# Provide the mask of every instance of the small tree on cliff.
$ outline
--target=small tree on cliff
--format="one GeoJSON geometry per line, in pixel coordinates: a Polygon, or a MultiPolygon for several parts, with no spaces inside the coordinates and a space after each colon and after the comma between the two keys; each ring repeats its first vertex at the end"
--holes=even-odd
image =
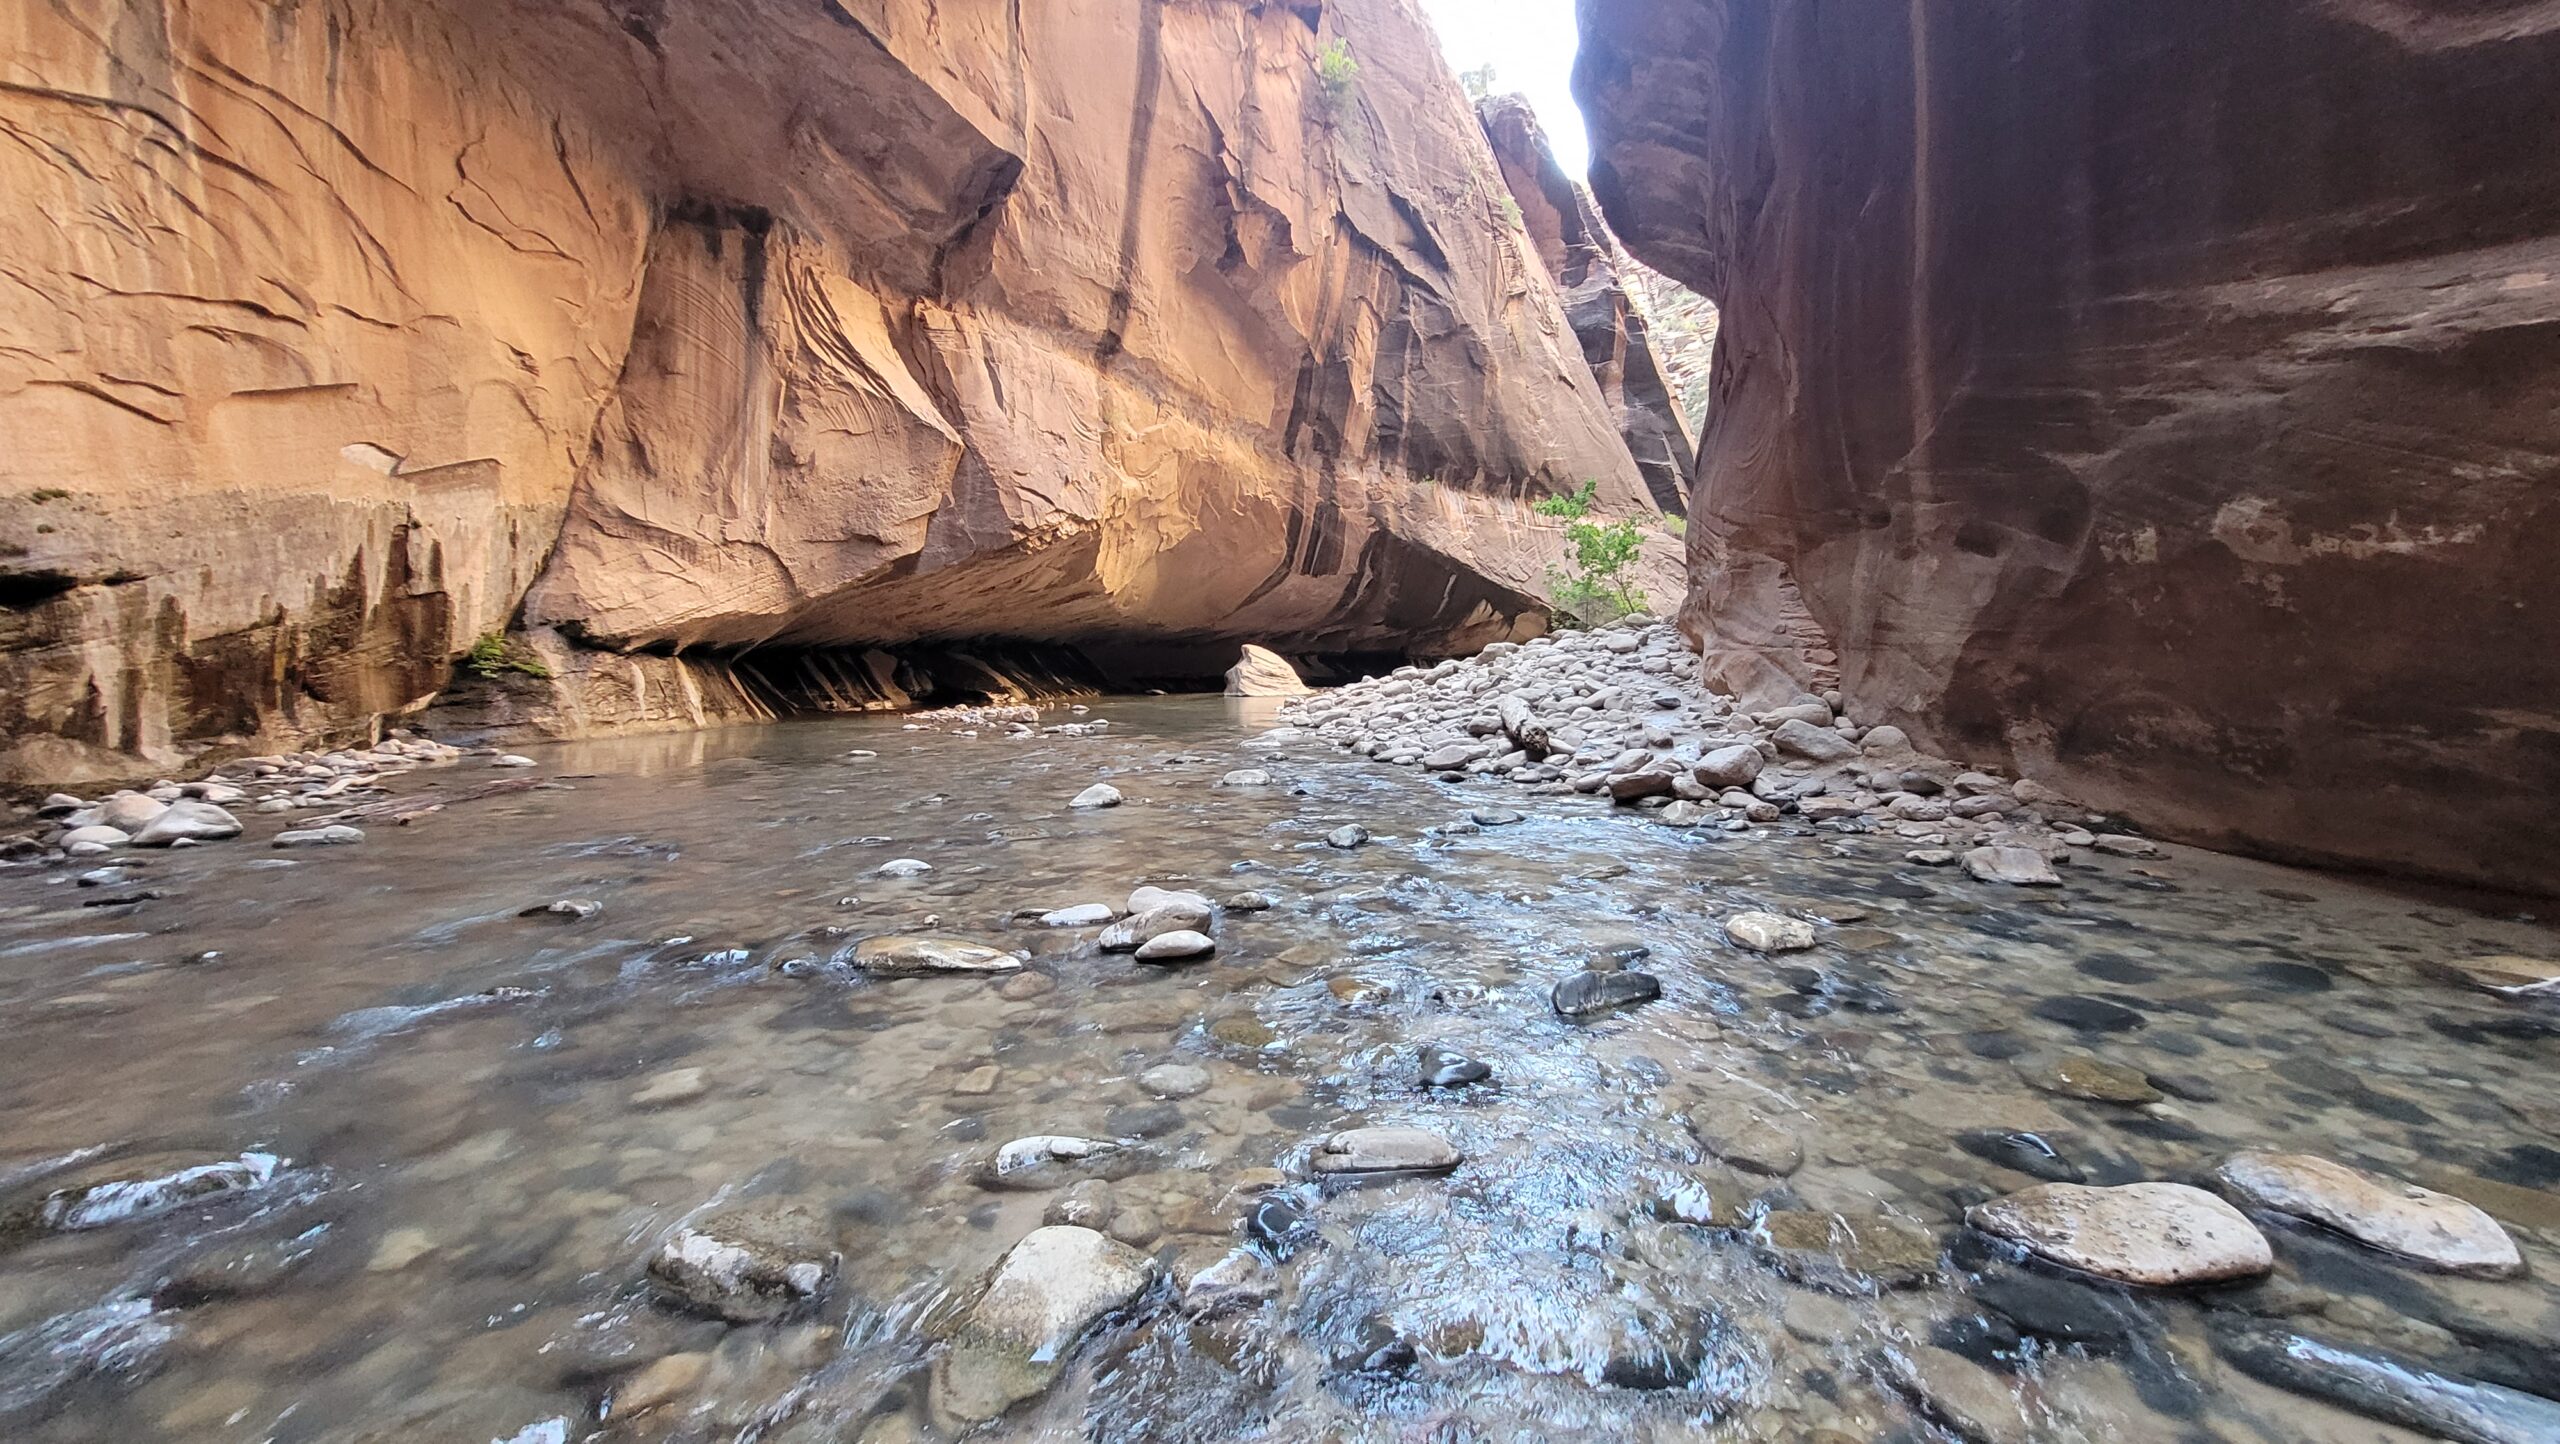
{"type": "Polygon", "coordinates": [[[1590,519],[1597,497],[1597,480],[1588,480],[1575,493],[1538,501],[1533,509],[1538,515],[1567,520],[1566,535],[1575,551],[1571,572],[1550,571],[1550,582],[1557,608],[1569,624],[1584,627],[1603,625],[1646,607],[1645,595],[1634,588],[1629,574],[1642,549],[1644,535],[1634,518],[1605,523],[1590,519]]]}

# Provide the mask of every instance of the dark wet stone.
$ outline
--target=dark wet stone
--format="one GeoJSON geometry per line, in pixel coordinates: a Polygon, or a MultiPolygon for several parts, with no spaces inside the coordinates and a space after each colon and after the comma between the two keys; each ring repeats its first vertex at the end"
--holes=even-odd
{"type": "Polygon", "coordinates": [[[1711,1317],[1672,1321],[1638,1332],[1630,1330],[1616,1340],[1601,1372],[1601,1383],[1618,1388],[1649,1391],[1687,1388],[1699,1379],[1714,1354],[1719,1327],[1711,1317]]]}
{"type": "Polygon", "coordinates": [[[1458,1087],[1483,1082],[1490,1078],[1492,1071],[1490,1065],[1439,1045],[1424,1045],[1420,1051],[1420,1082],[1427,1087],[1458,1087]]]}
{"type": "Polygon", "coordinates": [[[940,1131],[943,1135],[956,1141],[969,1142],[983,1141],[988,1135],[988,1127],[982,1116],[971,1115],[957,1118],[944,1125],[940,1131]]]}
{"type": "Polygon", "coordinates": [[[1565,979],[1554,987],[1551,999],[1555,1011],[1568,1017],[1587,1017],[1650,1001],[1662,995],[1659,980],[1652,975],[1640,972],[1582,972],[1565,979]]]}
{"type": "Polygon", "coordinates": [[[2079,995],[2063,995],[2040,1000],[2031,1011],[2035,1017],[2083,1032],[2113,1033],[2141,1029],[2146,1022],[2141,1014],[2130,1008],[2098,998],[2079,995]]]}
{"type": "Polygon", "coordinates": [[[1266,1197],[1256,1202],[1246,1216],[1244,1230],[1246,1238],[1277,1261],[1285,1261],[1316,1238],[1316,1230],[1311,1218],[1299,1204],[1285,1197],[1266,1197]]]}
{"type": "Polygon", "coordinates": [[[2187,1101],[2209,1103],[2219,1101],[2221,1095],[2219,1089],[2210,1081],[2198,1075],[2189,1073],[2167,1073],[2152,1071],[2149,1075],[2154,1086],[2173,1097],[2187,1101]]]}
{"type": "Polygon", "coordinates": [[[2104,1348],[2157,1333],[2158,1323],[2128,1294],[2070,1278],[1995,1263],[1967,1284],[1975,1299],[2014,1324],[2020,1331],[2053,1341],[2104,1348]]]}
{"type": "Polygon", "coordinates": [[[2032,1043],[2004,1030],[1964,1034],[1962,1040],[1967,1050],[1977,1057],[1995,1060],[2013,1059],[2031,1051],[2032,1043]]]}
{"type": "Polygon", "coordinates": [[[1595,970],[1607,970],[1598,967],[1603,963],[1620,970],[1650,957],[1652,951],[1649,946],[1633,943],[1624,943],[1603,947],[1596,955],[1595,970]]]}
{"type": "Polygon", "coordinates": [[[1903,900],[1914,900],[1934,896],[1934,890],[1925,885],[1899,877],[1885,879],[1870,886],[1870,891],[1879,896],[1903,900]]]}
{"type": "Polygon", "coordinates": [[[2526,1144],[2512,1148],[2484,1163],[2479,1171],[2489,1179],[2535,1189],[2560,1190],[2560,1151],[2538,1144],[2526,1144]]]}
{"type": "Polygon", "coordinates": [[[1179,1131],[1184,1126],[1180,1108],[1168,1101],[1148,1104],[1133,1104],[1116,1107],[1106,1114],[1104,1122],[1105,1132],[1115,1137],[1160,1138],[1179,1131]]]}
{"type": "Polygon", "coordinates": [[[2335,981],[2327,971],[2307,964],[2284,962],[2267,962],[2250,965],[2245,974],[2252,980],[2270,987],[2292,992],[2327,992],[2335,988],[2335,981]]]}
{"type": "Polygon", "coordinates": [[[2083,958],[2076,966],[2078,971],[2088,976],[2112,983],[2131,985],[2146,983],[2163,976],[2161,970],[2120,954],[2102,953],[2083,958]]]}
{"type": "Polygon", "coordinates": [[[1330,1123],[1338,1114],[1334,1108],[1302,1104],[1279,1104],[1264,1110],[1266,1116],[1278,1127],[1293,1132],[1309,1132],[1330,1123]]]}
{"type": "Polygon", "coordinates": [[[2361,1414],[2463,1444],[2546,1444],[2560,1437],[2560,1402],[2493,1384],[2439,1373],[2414,1359],[2378,1350],[2353,1350],[2307,1335],[2262,1325],[2222,1321],[2213,1330],[2214,1347],[2221,1359],[2263,1382],[2361,1414]]]}
{"type": "Polygon", "coordinates": [[[1418,1362],[1418,1351],[1411,1341],[1398,1335],[1388,1321],[1374,1316],[1362,1321],[1345,1351],[1334,1356],[1331,1371],[1337,1374],[1400,1374],[1410,1371],[1418,1362]]]}
{"type": "Polygon", "coordinates": [[[2370,1038],[2389,1038],[2397,1035],[2398,1030],[2386,1022],[2344,1010],[2337,1010],[2321,1016],[2324,1024],[2339,1031],[2370,1038]]]}
{"type": "Polygon", "coordinates": [[[2018,1330],[2005,1319],[1994,1315],[1962,1315],[1937,1320],[1930,1326],[1929,1339],[1933,1345],[1987,1367],[2004,1370],[2014,1363],[2022,1341],[2018,1330]]]}
{"type": "Polygon", "coordinates": [[[2108,1119],[2111,1127],[2135,1136],[2162,1142],[2196,1142],[2208,1137],[2201,1131],[2175,1119],[2146,1116],[2119,1117],[2108,1119]]]}
{"type": "Polygon", "coordinates": [[[2146,1030],[2145,1045],[2157,1051],[2175,1056],[2190,1058],[2201,1056],[2205,1045],[2197,1038],[2174,1030],[2146,1030]]]}
{"type": "Polygon", "coordinates": [[[2031,1132],[1976,1128],[1957,1134],[1956,1141],[1965,1152],[2008,1169],[2050,1182],[2082,1183],[2085,1172],[2060,1154],[2049,1141],[2031,1132]]]}

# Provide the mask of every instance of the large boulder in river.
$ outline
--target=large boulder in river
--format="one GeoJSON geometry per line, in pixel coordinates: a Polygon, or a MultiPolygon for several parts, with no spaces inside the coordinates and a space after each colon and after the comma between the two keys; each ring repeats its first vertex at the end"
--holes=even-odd
{"type": "Polygon", "coordinates": [[[1234,697],[1302,696],[1311,690],[1288,661],[1277,653],[1257,645],[1248,644],[1243,647],[1239,661],[1225,673],[1225,694],[1234,697]]]}
{"type": "MultiPolygon", "coordinates": [[[[1247,639],[1289,651],[1462,650],[1539,631],[1568,540],[1530,508],[1591,478],[1613,516],[1655,509],[1549,279],[1502,217],[1503,184],[1471,107],[1410,0],[1271,5],[967,5],[911,0],[697,0],[650,4],[388,0],[276,6],[67,0],[0,11],[13,144],[0,153],[0,248],[13,282],[0,293],[0,585],[12,629],[0,662],[0,778],[135,772],[135,753],[178,761],[188,740],[342,732],[480,679],[454,665],[519,617],[549,679],[511,672],[536,726],[661,728],[770,716],[774,691],[885,702],[905,694],[874,646],[992,637],[1123,650],[1183,674],[1247,639]],[[1334,45],[1358,64],[1348,96],[1317,65],[1334,45]]],[[[1656,546],[1646,585],[1676,591],[1677,562],[1656,546]]]]}
{"type": "Polygon", "coordinates": [[[1896,723],[1931,754],[1999,760],[2101,811],[2130,811],[2163,835],[2554,892],[2560,887],[2560,509],[2560,168],[2549,108],[2560,43],[2551,5],[2518,0],[1921,0],[1842,6],[1787,0],[1583,0],[1575,86],[1593,130],[1592,190],[1635,256],[1726,305],[1687,535],[1693,585],[1683,616],[1714,682],[1749,699],[1783,700],[1830,669],[1861,720],[1896,723]]]}
{"type": "Polygon", "coordinates": [[[1136,1298],[1155,1276],[1154,1260],[1090,1228],[1054,1224],[1033,1230],[1007,1253],[935,1367],[931,1388],[934,1411],[964,1426],[991,1419],[1045,1390],[1063,1367],[1075,1343],[1100,1318],[1136,1298]]]}

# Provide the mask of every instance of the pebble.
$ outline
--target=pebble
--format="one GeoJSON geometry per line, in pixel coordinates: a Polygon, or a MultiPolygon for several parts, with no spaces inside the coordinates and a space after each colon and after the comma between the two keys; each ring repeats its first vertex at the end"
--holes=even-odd
{"type": "Polygon", "coordinates": [[[1463,1161],[1460,1152],[1444,1138],[1422,1129],[1402,1126],[1372,1126],[1335,1132],[1319,1142],[1311,1154],[1310,1167],[1319,1174],[1349,1174],[1390,1172],[1407,1173],[1446,1172],[1463,1161]]]}
{"type": "Polygon", "coordinates": [[[1806,921],[1765,912],[1752,911],[1736,914],[1726,919],[1722,925],[1727,938],[1739,946],[1762,953],[1804,950],[1816,946],[1818,936],[1813,926],[1806,921]]]}
{"type": "Polygon", "coordinates": [[[2234,1155],[2218,1168],[2216,1178],[2235,1198],[2253,1207],[2314,1221],[2367,1245],[2438,1270],[2484,1278],[2508,1278],[2522,1274],[2525,1264],[2513,1239],[2486,1213],[2462,1199],[2395,1180],[2376,1177],[2312,1155],[2251,1152],[2234,1155]]]}
{"type": "Polygon", "coordinates": [[[1357,848],[1369,841],[1371,835],[1366,828],[1358,824],[1345,824],[1328,833],[1325,839],[1327,845],[1337,849],[1348,850],[1357,848]]]}
{"type": "Polygon", "coordinates": [[[2107,1187],[2046,1183],[1970,1209],[1965,1217],[1976,1229],[2018,1242],[2050,1263],[2121,1282],[2151,1286],[2167,1286],[2259,1276],[2273,1269],[2273,1256],[2267,1240],[2249,1220],[2221,1198],[2197,1188],[2173,1183],[2149,1182],[2107,1187]]]}

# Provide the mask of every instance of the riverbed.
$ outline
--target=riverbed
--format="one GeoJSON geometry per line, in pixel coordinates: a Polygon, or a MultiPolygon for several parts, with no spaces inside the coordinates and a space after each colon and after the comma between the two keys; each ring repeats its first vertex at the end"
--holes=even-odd
{"type": "Polygon", "coordinates": [[[461,803],[346,847],[278,852],[253,839],[158,854],[123,888],[77,888],[70,867],[0,874],[0,1207],[105,1168],[263,1159],[255,1187],[108,1226],[0,1236],[0,1420],[26,1440],[946,1439],[932,1371],[979,1279],[1058,1204],[1058,1191],[985,1187],[986,1155],[1029,1135],[1127,1140],[1131,1159],[1103,1189],[1114,1236],[1153,1259],[1150,1288],[1088,1332],[1044,1391],[971,1436],[991,1440],[1920,1440],[1934,1437],[2366,1442],[2429,1437],[2259,1382],[2216,1351],[2217,1328],[2278,1325],[2531,1392],[2560,1385],[2560,1021],[2427,973],[2444,957],[2560,953],[2547,925],[2339,879],[2169,847],[2163,859],[2089,858],[2056,890],[2021,890],[1909,865],[1896,838],[1786,821],[1737,834],[1669,828],[1603,800],[1423,775],[1266,732],[1268,710],[1215,698],[1140,698],[1048,719],[1111,722],[1104,736],[961,734],[875,717],[524,749],[553,787],[461,803]],[[2236,1149],[2314,1152],[2471,1199],[2503,1223],[2528,1262],[2524,1278],[2484,1280],[2418,1271],[2315,1228],[2273,1226],[2275,1276],[2203,1291],[2127,1291],[2041,1273],[1962,1226],[1966,1207],[2029,1185],[2019,1137],[2089,1183],[2200,1179],[2236,1149]],[[645,1276],[651,1253],[689,1217],[746,1201],[795,1205],[826,1221],[843,1258],[822,1299],[769,1322],[732,1323],[674,1306],[645,1276]],[[1220,913],[1208,961],[1149,967],[1034,913],[1125,898],[1141,884],[1271,904],[1220,913]],[[1464,1154],[1448,1174],[1318,1186],[1305,1163],[1330,1131],[1421,1125],[1464,1154]],[[1185,1280],[1246,1243],[1241,1221],[1275,1197],[1308,1220],[1241,1304],[1186,1308],[1185,1280]],[[879,979],[844,965],[861,938],[945,937],[1027,954],[1019,972],[879,979]],[[1659,977],[1660,1000],[1579,1021],[1550,1006],[1556,982],[1593,964],[1659,977]],[[1711,1158],[1699,1121],[1749,1115],[1796,1144],[1790,1168],[1711,1158]],[[1747,909],[1814,920],[1818,946],[1773,959],[1728,943],[1720,920],[1747,909]],[[2086,1057],[2144,1073],[2153,1101],[2103,1102],[2049,1086],[2059,1063],[2086,1057]],[[1415,1057],[1433,1043],[1487,1062],[1488,1083],[1424,1089],[1415,1057]],[[1167,1098],[1137,1080],[1167,1062],[1203,1069],[1206,1087],[1167,1098]],[[1096,781],[1121,805],[1069,808],[1096,781]]]}

